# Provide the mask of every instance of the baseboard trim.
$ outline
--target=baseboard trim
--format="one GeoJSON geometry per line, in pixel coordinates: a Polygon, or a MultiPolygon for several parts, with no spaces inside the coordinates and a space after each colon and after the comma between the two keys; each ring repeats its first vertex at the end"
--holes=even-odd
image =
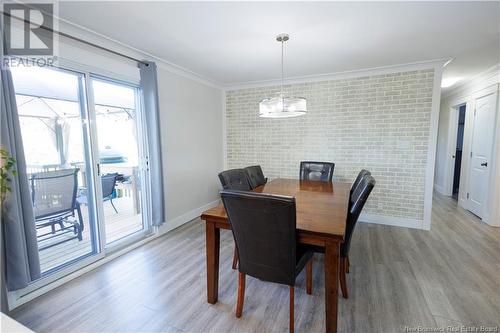
{"type": "Polygon", "coordinates": [[[500,221],[495,221],[491,219],[489,214],[485,214],[485,215],[482,220],[483,222],[492,227],[500,228],[500,221]]]}
{"type": "Polygon", "coordinates": [[[408,228],[425,230],[423,220],[410,219],[397,217],[386,216],[373,214],[362,213],[359,219],[359,222],[365,223],[378,224],[408,228]]]}
{"type": "Polygon", "coordinates": [[[444,190],[444,187],[435,183],[434,184],[434,190],[443,195],[447,195],[444,190]]]}
{"type": "Polygon", "coordinates": [[[172,219],[168,221],[159,228],[159,234],[162,235],[183,225],[195,219],[201,215],[204,211],[216,206],[220,203],[219,199],[192,210],[182,215],[172,219]]]}
{"type": "Polygon", "coordinates": [[[458,201],[458,206],[466,210],[468,210],[467,205],[467,200],[463,199],[464,198],[459,198],[458,201]]]}

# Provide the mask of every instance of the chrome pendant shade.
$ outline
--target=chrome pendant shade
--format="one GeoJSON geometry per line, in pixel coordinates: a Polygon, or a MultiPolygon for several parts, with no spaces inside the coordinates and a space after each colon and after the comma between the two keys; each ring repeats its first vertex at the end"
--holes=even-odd
{"type": "Polygon", "coordinates": [[[281,43],[281,52],[282,67],[281,90],[278,96],[262,100],[259,104],[259,117],[266,118],[280,118],[295,117],[303,115],[307,113],[307,103],[306,98],[286,96],[283,91],[284,80],[283,51],[284,44],[290,37],[286,34],[281,34],[277,36],[276,40],[281,43]]]}

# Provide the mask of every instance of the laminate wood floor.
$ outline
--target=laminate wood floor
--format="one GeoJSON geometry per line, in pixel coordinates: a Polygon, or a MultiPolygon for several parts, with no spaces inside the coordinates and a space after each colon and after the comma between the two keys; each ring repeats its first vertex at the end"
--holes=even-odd
{"type": "MultiPolygon", "coordinates": [[[[90,229],[89,211],[87,206],[82,206],[82,212],[84,224],[84,229],[82,235],[82,241],[75,239],[73,234],[62,234],[54,238],[39,242],[39,247],[45,246],[69,238],[73,239],[46,249],[39,251],[40,264],[42,273],[88,254],[92,252],[91,227],[90,229]]],[[[133,203],[133,198],[130,196],[126,197],[116,198],[113,201],[118,213],[115,212],[109,201],[103,204],[106,232],[106,238],[109,243],[142,230],[142,215],[134,212],[133,203]]],[[[42,228],[39,232],[48,232],[49,228],[42,228]]]]}
{"type": "MultiPolygon", "coordinates": [[[[264,282],[248,277],[243,315],[239,320],[234,316],[237,290],[237,272],[231,269],[233,242],[230,232],[221,232],[221,250],[219,302],[210,306],[206,301],[204,221],[197,219],[82,276],[15,310],[12,316],[36,332],[286,332],[288,328],[288,287],[264,282]]],[[[432,231],[427,231],[360,223],[353,237],[351,253],[351,271],[348,277],[350,299],[339,298],[339,332],[405,332],[406,328],[422,327],[475,326],[500,326],[500,228],[493,228],[483,224],[473,215],[459,208],[453,200],[436,194],[434,200],[432,231]]],[[[324,332],[324,277],[322,255],[315,255],[313,296],[305,294],[305,271],[298,278],[295,296],[295,332],[324,332]]]]}

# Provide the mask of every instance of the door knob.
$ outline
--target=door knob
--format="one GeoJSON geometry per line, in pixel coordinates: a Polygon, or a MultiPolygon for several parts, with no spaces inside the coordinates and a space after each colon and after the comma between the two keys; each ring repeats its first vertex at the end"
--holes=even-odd
{"type": "Polygon", "coordinates": [[[481,166],[487,167],[488,163],[486,162],[482,163],[481,162],[481,166]]]}

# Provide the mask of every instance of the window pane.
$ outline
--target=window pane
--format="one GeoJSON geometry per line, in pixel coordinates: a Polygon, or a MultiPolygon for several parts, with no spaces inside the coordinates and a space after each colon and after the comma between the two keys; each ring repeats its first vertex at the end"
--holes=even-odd
{"type": "Polygon", "coordinates": [[[106,236],[106,243],[108,244],[144,230],[141,202],[142,191],[139,166],[138,123],[134,88],[124,86],[111,82],[93,79],[92,83],[96,116],[96,121],[100,160],[101,178],[103,193],[103,202],[106,236]]]}
{"type": "Polygon", "coordinates": [[[63,267],[97,251],[96,242],[93,231],[95,227],[92,206],[90,205],[93,185],[86,157],[85,143],[88,138],[83,129],[85,115],[80,104],[78,91],[82,77],[69,72],[36,67],[28,68],[12,68],[12,72],[20,125],[34,211],[40,262],[43,275],[63,267]]]}

